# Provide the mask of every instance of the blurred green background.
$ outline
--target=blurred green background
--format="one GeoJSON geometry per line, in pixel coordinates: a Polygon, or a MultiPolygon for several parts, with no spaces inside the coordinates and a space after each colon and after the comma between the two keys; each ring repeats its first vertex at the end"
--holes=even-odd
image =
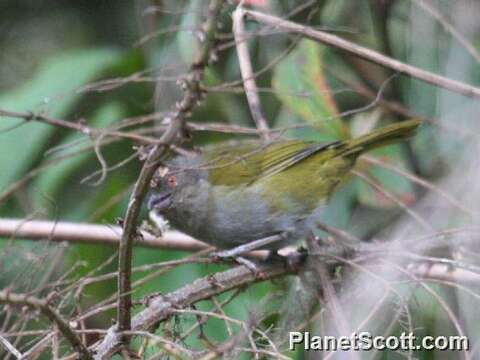
{"type": "MultiPolygon", "coordinates": [[[[159,137],[162,112],[170,111],[182,93],[176,81],[187,69],[196,45],[196,31],[206,7],[206,1],[116,1],[2,0],[0,6],[0,110],[38,113],[75,122],[85,122],[92,127],[113,127],[149,114],[157,114],[149,120],[124,129],[154,137],[159,137]]],[[[383,86],[382,98],[401,104],[413,114],[428,117],[438,116],[438,92],[434,87],[401,76],[391,77],[391,72],[330,48],[283,33],[254,36],[249,42],[254,70],[261,71],[257,78],[263,111],[271,127],[287,127],[284,137],[329,141],[354,135],[372,128],[410,117],[372,103],[379,89],[383,86]]],[[[83,180],[101,167],[92,145],[101,140],[100,154],[111,167],[132,156],[136,143],[107,136],[99,140],[73,131],[31,121],[0,117],[0,216],[8,218],[31,218],[111,224],[124,215],[130,190],[142,164],[135,158],[109,173],[100,183],[100,174],[83,180]],[[23,184],[13,191],[19,180],[23,184]]],[[[456,79],[478,84],[480,80],[479,66],[470,66],[471,56],[439,24],[410,1],[355,0],[291,1],[268,1],[265,11],[284,16],[291,14],[291,20],[330,31],[364,46],[375,49],[400,60],[439,73],[456,74],[455,65],[462,67],[456,79]],[[457,59],[469,59],[447,64],[453,50],[457,59]]],[[[0,288],[10,287],[17,292],[31,291],[40,283],[60,278],[69,269],[76,267],[72,277],[80,278],[107,261],[117,250],[110,246],[70,244],[66,246],[50,243],[0,239],[0,288]]],[[[216,62],[207,70],[205,84],[210,89],[206,101],[197,107],[189,121],[196,123],[221,123],[254,127],[241,85],[238,63],[231,35],[231,3],[223,9],[216,62]]],[[[360,180],[352,179],[333,199],[323,221],[369,240],[402,214],[398,205],[360,180]]],[[[447,131],[438,136],[439,129],[426,124],[412,143],[393,146],[374,152],[384,161],[429,179],[436,179],[446,171],[445,160],[454,156],[458,137],[447,131]],[[439,139],[452,145],[447,148],[438,146],[439,139]]],[[[264,283],[246,289],[225,308],[230,316],[244,320],[257,310],[257,303],[277,299],[261,311],[265,324],[278,325],[278,311],[289,280],[264,283]]],[[[166,272],[136,289],[135,300],[156,292],[165,293],[225,267],[188,265],[166,272]]],[[[424,191],[397,173],[363,162],[360,167],[405,204],[412,204],[424,191]]],[[[450,332],[445,315],[427,300],[422,300],[414,306],[416,325],[426,333],[434,333],[440,326],[445,334],[450,332]]],[[[117,287],[114,279],[87,286],[80,302],[85,309],[112,295],[117,287]]],[[[135,248],[135,266],[188,256],[184,252],[135,248]]],[[[194,131],[191,147],[246,135],[194,131]]],[[[205,331],[212,340],[221,341],[229,336],[220,319],[206,322],[205,331]]],[[[474,6],[469,2],[434,1],[441,12],[455,16],[460,6],[474,6]]],[[[106,328],[115,315],[112,310],[88,319],[87,327],[106,328]]],[[[474,46],[479,47],[479,26],[469,23],[471,14],[464,14],[474,46]]],[[[184,330],[196,321],[192,318],[175,325],[184,330]]],[[[116,271],[114,259],[105,265],[103,272],[116,271]]],[[[434,351],[417,354],[424,359],[436,358],[434,351]]],[[[202,342],[192,335],[187,341],[194,347],[202,342]]],[[[461,97],[450,95],[452,106],[462,101],[461,97]]],[[[252,23],[247,26],[248,31],[260,30],[261,26],[252,23]]],[[[199,308],[211,310],[211,303],[201,303],[199,308]]],[[[402,356],[384,353],[383,358],[388,359],[402,356]]],[[[300,350],[292,357],[305,358],[300,350]]],[[[453,19],[458,25],[462,17],[453,19]]],[[[136,274],[137,280],[146,274],[136,274]]]]}

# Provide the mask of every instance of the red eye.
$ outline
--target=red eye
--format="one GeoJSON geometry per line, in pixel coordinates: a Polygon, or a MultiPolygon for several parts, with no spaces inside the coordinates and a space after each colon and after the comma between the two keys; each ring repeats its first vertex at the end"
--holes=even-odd
{"type": "Polygon", "coordinates": [[[176,177],[172,175],[167,178],[167,183],[169,187],[173,187],[172,188],[177,186],[177,181],[176,177]]]}

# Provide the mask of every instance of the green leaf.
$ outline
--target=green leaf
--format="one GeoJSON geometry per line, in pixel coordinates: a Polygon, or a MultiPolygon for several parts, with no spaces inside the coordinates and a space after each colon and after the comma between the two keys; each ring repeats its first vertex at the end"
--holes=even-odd
{"type": "MultiPolygon", "coordinates": [[[[106,67],[111,65],[119,56],[119,52],[109,49],[94,49],[58,54],[45,60],[39,68],[34,77],[27,83],[0,97],[0,108],[13,111],[23,111],[44,112],[53,117],[61,117],[65,115],[80,95],[77,91],[78,88],[95,79],[106,67]]],[[[3,170],[0,174],[0,188],[3,188],[27,169],[38,155],[56,128],[52,126],[33,121],[9,131],[0,132],[0,163],[3,170]]],[[[1,118],[0,129],[5,129],[22,123],[20,119],[1,118]]]]}
{"type": "Polygon", "coordinates": [[[202,7],[202,2],[192,1],[186,10],[181,20],[180,25],[180,30],[177,35],[176,38],[177,45],[183,61],[187,63],[190,63],[194,57],[194,55],[197,51],[198,47],[198,42],[195,35],[197,31],[199,13],[201,13],[202,7]]]}
{"type": "Polygon", "coordinates": [[[302,40],[292,53],[276,67],[273,82],[273,86],[278,96],[293,114],[298,116],[307,123],[317,128],[330,137],[330,140],[340,139],[349,137],[348,130],[342,119],[338,118],[339,113],[335,102],[331,94],[331,90],[326,80],[322,66],[323,48],[316,43],[309,40],[302,40]]]}
{"type": "Polygon", "coordinates": [[[353,204],[356,197],[356,189],[353,182],[348,182],[342,186],[339,190],[334,192],[328,203],[327,208],[320,216],[319,221],[328,225],[344,229],[348,227],[353,208],[352,204],[353,204]]]}
{"type": "MultiPolygon", "coordinates": [[[[389,193],[405,204],[407,205],[414,202],[415,198],[413,185],[410,180],[394,171],[390,170],[379,165],[370,164],[366,164],[366,169],[361,170],[384,189],[386,193],[389,193]]],[[[361,179],[357,182],[358,190],[358,200],[364,205],[382,208],[393,208],[398,207],[398,203],[393,200],[366,182],[361,179]]],[[[369,154],[388,164],[392,165],[405,171],[409,171],[409,167],[404,152],[403,144],[395,144],[369,152],[369,154]]]]}
{"type": "Polygon", "coordinates": [[[320,132],[316,131],[312,131],[311,127],[307,126],[297,126],[302,124],[304,122],[300,116],[291,113],[287,106],[282,106],[279,111],[277,116],[275,120],[275,126],[278,128],[283,128],[287,129],[282,134],[287,138],[307,140],[307,141],[330,142],[334,139],[330,135],[320,132]]]}

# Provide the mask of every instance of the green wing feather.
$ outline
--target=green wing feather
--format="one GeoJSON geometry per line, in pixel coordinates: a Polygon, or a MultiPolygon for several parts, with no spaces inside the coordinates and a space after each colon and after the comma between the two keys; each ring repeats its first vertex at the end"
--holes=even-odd
{"type": "Polygon", "coordinates": [[[340,167],[338,176],[343,176],[354,163],[355,159],[364,152],[375,148],[404,140],[411,136],[420,124],[421,120],[410,120],[389,125],[357,138],[325,144],[316,142],[296,140],[275,142],[268,144],[260,144],[256,142],[231,143],[221,146],[216,146],[205,150],[203,155],[209,169],[209,180],[215,185],[235,186],[243,184],[247,185],[253,182],[282,172],[294,165],[314,155],[315,163],[319,168],[323,168],[326,176],[336,169],[328,169],[332,166],[340,167]],[[340,164],[334,165],[336,158],[343,158],[340,164]]]}
{"type": "Polygon", "coordinates": [[[313,142],[295,140],[276,142],[267,145],[256,142],[237,144],[229,144],[209,149],[204,152],[204,157],[207,161],[207,165],[210,167],[209,174],[209,179],[213,184],[230,186],[244,184],[248,184],[266,176],[270,176],[282,171],[316,152],[326,145],[313,142]]]}

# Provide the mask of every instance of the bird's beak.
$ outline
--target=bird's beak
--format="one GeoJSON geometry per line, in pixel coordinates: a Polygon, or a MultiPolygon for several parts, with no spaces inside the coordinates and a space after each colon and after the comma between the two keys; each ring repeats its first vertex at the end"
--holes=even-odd
{"type": "Polygon", "coordinates": [[[156,193],[152,194],[148,200],[147,206],[149,210],[155,210],[159,212],[160,212],[169,208],[172,204],[172,193],[170,192],[162,192],[160,193],[156,193]]]}

